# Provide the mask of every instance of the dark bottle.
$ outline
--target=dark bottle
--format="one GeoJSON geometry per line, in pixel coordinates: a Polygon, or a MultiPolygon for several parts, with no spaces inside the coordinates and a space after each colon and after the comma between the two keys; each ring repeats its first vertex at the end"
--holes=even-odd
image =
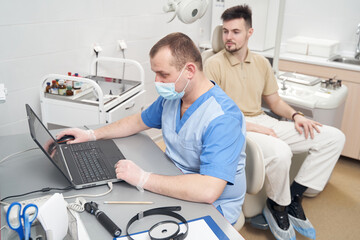
{"type": "Polygon", "coordinates": [[[45,91],[46,93],[50,93],[51,86],[50,82],[47,82],[46,85],[45,91]]]}
{"type": "Polygon", "coordinates": [[[66,95],[67,96],[72,96],[73,94],[72,87],[71,86],[67,86],[66,95]]]}

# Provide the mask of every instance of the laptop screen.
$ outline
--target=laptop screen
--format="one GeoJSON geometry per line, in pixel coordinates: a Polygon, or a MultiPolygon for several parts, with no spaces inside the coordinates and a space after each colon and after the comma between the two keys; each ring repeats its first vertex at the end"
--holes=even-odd
{"type": "Polygon", "coordinates": [[[31,135],[33,139],[42,150],[48,157],[60,170],[68,179],[71,179],[67,172],[68,172],[64,163],[64,159],[59,146],[56,142],[54,138],[40,120],[28,104],[26,104],[26,109],[28,117],[28,121],[31,135]]]}

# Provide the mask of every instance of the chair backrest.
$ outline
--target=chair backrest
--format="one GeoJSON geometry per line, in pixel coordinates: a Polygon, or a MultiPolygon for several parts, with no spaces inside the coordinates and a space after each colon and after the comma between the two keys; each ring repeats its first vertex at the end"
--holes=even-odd
{"type": "Polygon", "coordinates": [[[222,38],[222,25],[217,25],[219,26],[216,26],[213,32],[212,39],[212,48],[202,52],[202,59],[203,63],[210,57],[220,51],[224,48],[224,44],[222,38]]]}
{"type": "Polygon", "coordinates": [[[249,137],[247,135],[246,140],[246,169],[247,191],[248,194],[255,194],[259,192],[262,188],[264,183],[265,177],[265,170],[264,159],[262,151],[257,143],[249,137]]]}
{"type": "Polygon", "coordinates": [[[233,226],[238,232],[242,228],[245,222],[245,217],[252,217],[262,212],[263,206],[263,201],[259,205],[258,201],[249,201],[249,199],[253,199],[262,189],[265,178],[265,167],[263,161],[263,155],[261,150],[258,144],[249,137],[247,135],[246,140],[246,165],[245,169],[246,173],[247,188],[247,192],[244,203],[242,207],[242,212],[237,221],[233,226]]]}

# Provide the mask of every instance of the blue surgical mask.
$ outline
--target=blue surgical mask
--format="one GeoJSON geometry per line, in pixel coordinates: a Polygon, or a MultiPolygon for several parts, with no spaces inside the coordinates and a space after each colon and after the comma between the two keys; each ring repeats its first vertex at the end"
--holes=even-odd
{"type": "Polygon", "coordinates": [[[156,89],[159,94],[159,95],[168,100],[173,100],[181,98],[184,96],[186,87],[188,86],[189,80],[184,88],[181,92],[176,92],[175,87],[176,82],[180,79],[181,76],[184,71],[186,66],[182,69],[182,70],[178,77],[176,81],[172,83],[169,83],[155,82],[155,85],[156,89]]]}

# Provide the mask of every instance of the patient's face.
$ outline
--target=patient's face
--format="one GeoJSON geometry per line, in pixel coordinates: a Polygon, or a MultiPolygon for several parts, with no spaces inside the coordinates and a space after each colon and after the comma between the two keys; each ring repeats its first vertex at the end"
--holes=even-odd
{"type": "Polygon", "coordinates": [[[240,18],[241,19],[235,19],[223,22],[223,34],[222,34],[225,47],[225,49],[229,52],[233,53],[238,51],[243,48],[247,48],[248,42],[248,40],[252,34],[253,30],[252,28],[248,28],[244,19],[240,18]]]}

